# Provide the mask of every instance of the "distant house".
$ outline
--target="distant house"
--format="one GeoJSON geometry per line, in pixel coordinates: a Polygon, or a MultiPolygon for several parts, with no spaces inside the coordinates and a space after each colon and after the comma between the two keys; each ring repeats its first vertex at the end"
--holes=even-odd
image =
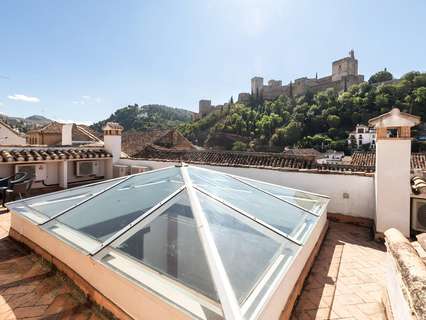
{"type": "Polygon", "coordinates": [[[0,120],[0,145],[17,146],[21,146],[26,145],[26,140],[25,135],[19,132],[6,123],[0,120]]]}
{"type": "Polygon", "coordinates": [[[147,145],[155,145],[160,147],[173,149],[178,150],[192,150],[197,148],[178,131],[174,129],[169,130],[154,130],[145,132],[127,133],[123,134],[122,139],[122,149],[128,156],[133,156],[137,154],[144,149],[147,145]]]}
{"type": "Polygon", "coordinates": [[[27,134],[27,143],[33,145],[44,145],[48,146],[69,145],[84,145],[88,144],[102,146],[103,142],[88,126],[79,124],[71,123],[67,124],[56,122],[52,122],[47,125],[37,129],[30,130],[27,134]]]}
{"type": "Polygon", "coordinates": [[[370,144],[371,148],[375,148],[376,138],[376,133],[374,128],[371,128],[365,125],[359,124],[357,124],[355,130],[349,134],[348,140],[348,144],[351,145],[354,141],[356,144],[357,149],[363,145],[370,144]]]}
{"type": "Polygon", "coordinates": [[[340,164],[345,156],[344,152],[341,152],[333,150],[328,150],[327,152],[323,153],[319,159],[317,159],[317,163],[322,164],[340,164]]]}

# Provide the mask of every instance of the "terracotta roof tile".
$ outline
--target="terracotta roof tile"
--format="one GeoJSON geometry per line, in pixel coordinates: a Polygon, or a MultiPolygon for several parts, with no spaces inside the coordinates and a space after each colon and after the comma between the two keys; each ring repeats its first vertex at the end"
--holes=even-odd
{"type": "MultiPolygon", "coordinates": [[[[374,151],[371,151],[367,152],[355,152],[352,157],[351,163],[349,164],[356,166],[362,167],[363,166],[369,166],[374,167],[375,165],[375,156],[376,156],[374,151]]],[[[426,153],[412,153],[411,156],[411,169],[417,169],[426,170],[426,153]]]]}
{"type": "Polygon", "coordinates": [[[315,160],[302,157],[291,156],[280,153],[241,152],[208,150],[180,150],[163,148],[152,145],[148,145],[140,152],[133,157],[150,160],[156,160],[180,162],[226,166],[234,166],[264,168],[275,168],[303,170],[329,171],[338,172],[359,172],[366,173],[374,171],[374,167],[330,164],[317,164],[315,160]]]}
{"type": "Polygon", "coordinates": [[[103,149],[81,148],[31,148],[9,149],[0,149],[0,162],[10,162],[33,161],[58,160],[61,159],[75,159],[98,158],[111,157],[111,155],[103,149]]]}
{"type": "Polygon", "coordinates": [[[153,130],[145,132],[128,133],[122,134],[122,150],[128,155],[132,156],[138,153],[142,150],[149,145],[156,145],[171,148],[178,149],[182,149],[186,150],[195,149],[195,146],[188,140],[178,131],[173,129],[171,130],[153,130]]]}

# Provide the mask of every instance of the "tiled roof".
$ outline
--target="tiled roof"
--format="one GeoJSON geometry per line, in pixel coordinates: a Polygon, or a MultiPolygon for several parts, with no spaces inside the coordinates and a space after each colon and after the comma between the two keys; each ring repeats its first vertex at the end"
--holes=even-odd
{"type": "Polygon", "coordinates": [[[64,159],[76,159],[99,158],[111,157],[111,155],[103,149],[81,148],[22,148],[10,149],[0,148],[0,162],[10,162],[33,161],[55,160],[64,159]]]}
{"type": "Polygon", "coordinates": [[[321,152],[317,151],[316,149],[310,148],[295,148],[291,149],[288,149],[283,152],[284,155],[296,156],[301,157],[318,157],[322,155],[321,152]]]}
{"type": "MultiPolygon", "coordinates": [[[[352,157],[351,163],[350,164],[358,167],[367,166],[374,167],[375,165],[375,156],[376,156],[374,151],[371,151],[367,152],[355,152],[352,157]]],[[[411,169],[417,169],[426,170],[426,153],[412,153],[411,156],[411,169]]]]}
{"type": "MultiPolygon", "coordinates": [[[[73,124],[72,131],[72,141],[84,141],[101,142],[101,140],[95,132],[85,125],[77,124],[73,124]]],[[[27,134],[43,133],[44,134],[52,134],[62,136],[62,131],[63,123],[56,122],[52,122],[41,128],[30,130],[27,134]]]]}
{"type": "Polygon", "coordinates": [[[160,147],[164,147],[176,149],[186,150],[195,149],[194,145],[188,140],[178,131],[173,129],[171,130],[153,130],[145,132],[126,133],[122,135],[122,150],[127,154],[131,156],[135,155],[142,151],[146,146],[151,145],[156,145],[160,147]]]}
{"type": "Polygon", "coordinates": [[[281,153],[242,152],[210,150],[180,150],[163,148],[153,145],[148,145],[141,151],[133,156],[133,158],[148,160],[162,161],[181,162],[222,166],[247,167],[275,169],[307,170],[314,172],[331,172],[369,174],[374,171],[374,166],[359,166],[347,164],[319,164],[313,159],[301,157],[285,155],[281,153]]]}
{"type": "Polygon", "coordinates": [[[352,159],[350,163],[351,165],[362,166],[375,166],[375,151],[369,151],[367,152],[356,152],[352,155],[352,159]]]}

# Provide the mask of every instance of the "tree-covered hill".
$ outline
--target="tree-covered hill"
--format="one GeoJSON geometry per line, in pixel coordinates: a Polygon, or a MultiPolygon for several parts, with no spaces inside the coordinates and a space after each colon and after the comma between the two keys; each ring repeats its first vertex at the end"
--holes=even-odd
{"type": "Polygon", "coordinates": [[[258,150],[268,148],[272,150],[281,150],[286,146],[313,147],[319,150],[332,149],[348,151],[347,139],[349,134],[357,124],[367,124],[369,119],[388,111],[393,107],[397,107],[404,111],[426,118],[426,73],[410,72],[397,81],[392,81],[392,75],[382,71],[371,77],[369,82],[365,82],[351,87],[345,92],[338,93],[331,89],[314,94],[308,93],[304,96],[293,98],[282,96],[273,101],[252,101],[247,104],[235,103],[214,112],[201,119],[180,126],[181,132],[192,141],[201,145],[207,145],[212,147],[231,148],[235,150],[253,149],[258,150]],[[216,138],[223,137],[225,133],[232,134],[234,139],[231,145],[226,141],[216,138]],[[241,136],[241,141],[235,141],[235,136],[241,136]]]}
{"type": "Polygon", "coordinates": [[[144,131],[156,129],[162,129],[173,128],[184,123],[191,121],[192,117],[192,112],[184,109],[174,108],[162,105],[150,105],[138,106],[138,104],[134,104],[117,110],[108,118],[93,124],[91,128],[98,132],[102,132],[102,127],[109,121],[119,122],[124,128],[125,131],[144,131]]]}

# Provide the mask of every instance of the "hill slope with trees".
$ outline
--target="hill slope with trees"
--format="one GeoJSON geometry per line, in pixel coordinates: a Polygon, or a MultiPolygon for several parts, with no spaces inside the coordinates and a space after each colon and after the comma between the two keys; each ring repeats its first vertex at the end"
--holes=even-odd
{"type": "Polygon", "coordinates": [[[139,106],[137,103],[117,110],[108,118],[93,124],[91,128],[98,132],[102,132],[103,126],[109,121],[118,122],[123,126],[125,131],[145,131],[157,129],[165,129],[172,128],[191,121],[193,112],[184,109],[174,108],[162,105],[149,105],[139,106]]]}
{"type": "Polygon", "coordinates": [[[285,146],[312,147],[322,151],[329,148],[350,152],[347,142],[348,135],[357,124],[367,124],[368,119],[389,111],[393,107],[398,107],[403,111],[418,115],[426,120],[426,73],[414,72],[407,73],[399,81],[390,81],[394,77],[387,71],[380,71],[371,77],[369,81],[351,87],[345,92],[338,93],[331,89],[314,94],[308,93],[304,96],[293,98],[282,96],[272,101],[259,101],[253,100],[247,104],[235,103],[213,112],[201,119],[180,126],[181,132],[192,141],[197,144],[226,149],[243,150],[247,149],[262,150],[282,151],[285,146]]]}

